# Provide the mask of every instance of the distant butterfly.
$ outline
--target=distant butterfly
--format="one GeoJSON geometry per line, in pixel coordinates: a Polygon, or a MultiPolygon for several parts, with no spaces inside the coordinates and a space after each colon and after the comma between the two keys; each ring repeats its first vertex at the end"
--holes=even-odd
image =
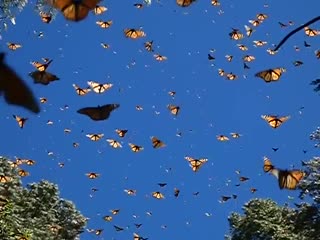
{"type": "Polygon", "coordinates": [[[89,88],[80,88],[78,85],[74,84],[72,85],[76,91],[77,94],[81,96],[83,96],[87,94],[87,93],[91,91],[92,90],[88,87],[89,88]]]}
{"type": "Polygon", "coordinates": [[[100,27],[106,29],[108,28],[112,25],[113,21],[111,20],[107,21],[103,21],[99,20],[100,21],[96,21],[96,24],[100,26],[100,27]]]}
{"type": "Polygon", "coordinates": [[[130,143],[128,143],[128,144],[133,152],[138,152],[144,149],[142,146],[137,145],[130,143]]]}
{"type": "Polygon", "coordinates": [[[101,139],[104,135],[105,134],[88,134],[86,135],[90,140],[95,141],[97,141],[101,139]]]}
{"type": "Polygon", "coordinates": [[[128,131],[129,130],[123,129],[117,129],[115,130],[119,137],[121,137],[121,138],[125,136],[128,131]]]}
{"type": "Polygon", "coordinates": [[[44,61],[45,59],[44,63],[41,63],[36,61],[32,61],[31,63],[37,70],[41,72],[46,71],[46,70],[49,66],[53,60],[48,60],[50,59],[43,58],[44,61]]]}
{"type": "Polygon", "coordinates": [[[103,217],[104,220],[109,222],[112,221],[113,217],[109,215],[107,215],[103,217]]]}
{"type": "Polygon", "coordinates": [[[242,33],[237,29],[234,29],[234,27],[231,33],[229,33],[230,38],[234,40],[240,40],[244,37],[242,33]]]}
{"type": "Polygon", "coordinates": [[[279,117],[275,115],[261,115],[262,119],[263,119],[273,128],[277,128],[283,124],[281,123],[283,123],[289,119],[291,117],[289,116],[285,116],[279,117]]]}
{"type": "Polygon", "coordinates": [[[263,46],[268,43],[266,41],[256,40],[252,42],[256,45],[254,46],[258,46],[257,47],[263,46]]]}
{"type": "Polygon", "coordinates": [[[174,188],[174,196],[177,198],[179,196],[180,192],[181,191],[177,188],[174,188]]]}
{"type": "Polygon", "coordinates": [[[262,78],[264,81],[268,83],[274,81],[278,81],[280,78],[282,74],[282,73],[286,71],[286,69],[282,68],[277,68],[273,69],[269,69],[256,73],[255,76],[258,77],[262,78]]]}
{"type": "Polygon", "coordinates": [[[228,141],[229,139],[227,136],[223,135],[218,135],[216,136],[217,140],[222,141],[228,141]]]}
{"type": "Polygon", "coordinates": [[[115,230],[118,231],[123,231],[124,229],[124,228],[114,225],[115,230]]]}
{"type": "Polygon", "coordinates": [[[90,179],[95,179],[99,177],[100,175],[100,174],[93,172],[89,172],[91,173],[87,173],[86,176],[90,179]]]}
{"type": "Polygon", "coordinates": [[[29,118],[25,118],[15,115],[13,115],[13,119],[14,117],[15,119],[16,120],[18,124],[21,129],[24,127],[25,123],[28,119],[29,118]]]}
{"type": "Polygon", "coordinates": [[[182,7],[187,7],[191,5],[192,3],[196,1],[197,0],[176,0],[177,5],[178,5],[182,7]]]}
{"type": "Polygon", "coordinates": [[[12,180],[11,177],[0,174],[0,183],[6,183],[11,181],[12,180]]]}
{"type": "Polygon", "coordinates": [[[148,41],[144,43],[144,45],[145,49],[149,52],[153,52],[154,51],[153,48],[153,41],[148,41]]]}
{"type": "Polygon", "coordinates": [[[185,157],[185,159],[189,162],[190,166],[194,172],[197,172],[203,164],[207,162],[209,160],[205,158],[199,159],[195,159],[191,157],[187,157],[189,156],[185,157]]]}
{"type": "Polygon", "coordinates": [[[25,177],[30,175],[30,173],[29,172],[22,169],[21,169],[19,170],[18,171],[18,175],[22,177],[25,177]]]}
{"type": "Polygon", "coordinates": [[[265,19],[269,17],[267,15],[262,13],[258,13],[256,16],[257,19],[261,21],[265,20],[265,19]]]}
{"type": "Polygon", "coordinates": [[[297,186],[301,179],[306,176],[306,173],[302,171],[294,169],[295,170],[282,170],[274,167],[271,162],[267,157],[264,157],[264,167],[263,165],[264,172],[269,172],[275,176],[278,180],[278,184],[280,189],[287,189],[292,190],[296,189],[297,186]]]}
{"type": "Polygon", "coordinates": [[[163,61],[167,60],[167,57],[159,54],[154,54],[154,58],[158,61],[161,62],[159,61],[163,61]]]}
{"type": "Polygon", "coordinates": [[[82,20],[86,18],[87,17],[89,12],[94,9],[100,1],[101,0],[49,0],[48,3],[58,10],[60,10],[64,17],[68,20],[77,22],[82,20]]]}
{"type": "Polygon", "coordinates": [[[134,28],[128,29],[128,28],[124,30],[125,37],[133,39],[137,39],[143,37],[147,36],[146,35],[144,31],[137,29],[132,29],[134,28]]]}
{"type": "Polygon", "coordinates": [[[157,199],[163,199],[164,197],[164,196],[161,192],[157,191],[156,192],[152,192],[152,196],[157,199]]]}
{"type": "Polygon", "coordinates": [[[152,137],[151,139],[153,148],[160,148],[165,146],[165,145],[162,141],[155,137],[152,137]]]}
{"type": "Polygon", "coordinates": [[[52,19],[52,15],[50,13],[40,12],[40,16],[43,23],[47,23],[48,24],[50,23],[52,19]]]}
{"type": "Polygon", "coordinates": [[[220,4],[219,0],[211,0],[211,4],[214,6],[219,6],[220,4]]]}
{"type": "Polygon", "coordinates": [[[106,105],[95,107],[87,107],[79,109],[77,112],[81,114],[86,115],[92,119],[92,120],[97,121],[105,120],[109,118],[111,112],[116,109],[120,107],[120,104],[106,104],[106,105]]]}
{"type": "Polygon", "coordinates": [[[17,49],[22,47],[22,45],[16,43],[12,43],[8,42],[7,45],[9,49],[13,51],[17,50],[17,49]]]}
{"type": "Polygon", "coordinates": [[[107,141],[108,141],[110,146],[114,148],[121,148],[122,147],[121,143],[113,139],[107,139],[107,141]]]}
{"type": "Polygon", "coordinates": [[[102,6],[96,5],[94,9],[93,10],[95,15],[99,15],[103,13],[108,10],[106,7],[102,6]]]}
{"type": "Polygon", "coordinates": [[[320,34],[320,31],[318,30],[312,29],[308,27],[305,27],[304,30],[305,30],[305,34],[310,37],[314,37],[320,34]]]}
{"type": "Polygon", "coordinates": [[[0,95],[4,94],[4,98],[7,103],[10,104],[21,106],[35,113],[39,113],[40,111],[39,105],[32,92],[19,76],[15,72],[15,71],[8,66],[4,61],[5,54],[0,52],[0,95]]]}
{"type": "Polygon", "coordinates": [[[175,115],[176,116],[177,116],[180,110],[180,107],[179,106],[168,104],[170,105],[167,105],[168,110],[172,113],[171,114],[175,115]]]}

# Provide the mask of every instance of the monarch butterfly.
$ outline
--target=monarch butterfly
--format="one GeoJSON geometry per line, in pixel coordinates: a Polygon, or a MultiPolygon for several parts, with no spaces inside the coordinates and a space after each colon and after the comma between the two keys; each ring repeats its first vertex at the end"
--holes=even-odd
{"type": "Polygon", "coordinates": [[[102,84],[92,81],[88,81],[87,84],[91,87],[93,91],[100,94],[101,93],[105,92],[105,91],[110,89],[110,88],[114,85],[110,83],[102,84]]]}
{"type": "Polygon", "coordinates": [[[238,138],[242,135],[241,134],[237,133],[231,133],[229,134],[233,137],[231,138],[238,138]]]}
{"type": "Polygon", "coordinates": [[[233,80],[237,79],[237,75],[236,75],[231,72],[231,73],[226,74],[226,78],[229,80],[233,80]]]}
{"type": "Polygon", "coordinates": [[[189,162],[190,166],[194,172],[197,172],[203,164],[207,162],[209,160],[205,158],[199,159],[195,159],[191,157],[187,157],[189,156],[185,157],[185,159],[189,162]]]}
{"type": "Polygon", "coordinates": [[[256,18],[261,21],[265,20],[265,19],[269,17],[265,14],[261,13],[260,13],[256,15],[256,18]]]}
{"type": "Polygon", "coordinates": [[[130,189],[125,189],[124,191],[129,195],[136,195],[136,190],[130,189]]]}
{"type": "Polygon", "coordinates": [[[40,16],[43,23],[47,23],[48,24],[50,23],[52,19],[52,15],[50,13],[40,12],[40,16]]]}
{"type": "Polygon", "coordinates": [[[115,131],[118,135],[118,136],[122,138],[123,136],[124,138],[125,134],[129,131],[125,129],[116,129],[115,131]]]}
{"type": "Polygon", "coordinates": [[[114,225],[115,230],[118,231],[123,231],[124,229],[124,228],[114,225]]]}
{"type": "Polygon", "coordinates": [[[109,215],[107,215],[102,218],[106,221],[110,221],[108,222],[112,221],[113,217],[109,215]]]}
{"type": "Polygon", "coordinates": [[[88,173],[84,174],[90,179],[94,179],[100,176],[100,174],[93,172],[88,173]]]}
{"type": "Polygon", "coordinates": [[[124,30],[125,37],[133,39],[142,38],[140,37],[145,37],[146,35],[144,31],[140,30],[132,29],[134,28],[128,29],[128,28],[124,30]]]}
{"type": "Polygon", "coordinates": [[[290,118],[290,116],[277,117],[276,115],[261,115],[262,119],[263,119],[273,128],[277,128],[290,118]]]}
{"type": "Polygon", "coordinates": [[[77,113],[81,114],[86,115],[95,121],[105,120],[109,118],[111,112],[116,109],[120,107],[120,104],[106,104],[106,105],[95,107],[88,107],[82,108],[77,111],[77,113]]]}
{"type": "Polygon", "coordinates": [[[143,4],[139,3],[135,3],[133,6],[137,8],[138,9],[139,9],[143,8],[143,4]]]}
{"type": "Polygon", "coordinates": [[[305,27],[304,30],[305,30],[305,34],[310,37],[312,37],[316,36],[320,34],[320,31],[314,29],[308,28],[310,27],[305,27]]]}
{"type": "Polygon", "coordinates": [[[177,5],[178,5],[182,7],[187,7],[191,5],[192,3],[196,1],[197,0],[176,0],[177,5]]]}
{"type": "Polygon", "coordinates": [[[140,228],[142,225],[143,224],[139,224],[135,223],[134,226],[135,224],[136,228],[140,228]]]}
{"type": "Polygon", "coordinates": [[[122,147],[121,143],[113,139],[107,139],[107,141],[108,141],[110,146],[114,148],[121,148],[122,147]]]}
{"type": "Polygon", "coordinates": [[[256,20],[249,20],[249,24],[250,23],[255,27],[259,26],[262,21],[256,20]]]}
{"type": "Polygon", "coordinates": [[[244,37],[242,33],[237,29],[232,28],[232,31],[233,32],[229,33],[230,38],[234,40],[240,40],[244,37]]]}
{"type": "Polygon", "coordinates": [[[144,43],[144,45],[145,49],[149,52],[153,52],[154,51],[152,47],[153,47],[153,41],[148,41],[144,43]]]}
{"type": "Polygon", "coordinates": [[[28,160],[25,160],[25,163],[30,166],[34,165],[36,162],[36,161],[30,159],[26,159],[28,160]]]}
{"type": "Polygon", "coordinates": [[[230,62],[233,60],[233,56],[231,55],[225,55],[225,57],[229,63],[230,62]]]}
{"type": "Polygon", "coordinates": [[[29,118],[18,117],[20,116],[14,115],[13,114],[13,118],[15,118],[15,120],[16,120],[18,124],[21,129],[23,128],[25,123],[28,119],[29,118]]]}
{"type": "Polygon", "coordinates": [[[128,143],[128,144],[133,152],[138,152],[144,149],[142,146],[140,146],[130,143],[128,143]]]}
{"type": "Polygon", "coordinates": [[[168,94],[173,97],[175,96],[176,92],[174,91],[169,91],[168,94]]]}
{"type": "Polygon", "coordinates": [[[45,104],[43,103],[47,103],[48,99],[47,101],[47,98],[41,97],[40,99],[40,103],[45,104]]]}
{"type": "Polygon", "coordinates": [[[254,46],[258,46],[256,47],[260,46],[259,47],[264,45],[268,43],[266,41],[256,40],[252,42],[256,45],[254,46]]]}
{"type": "Polygon", "coordinates": [[[264,160],[264,167],[263,167],[265,172],[271,172],[278,180],[278,184],[280,189],[287,189],[292,190],[296,189],[297,184],[299,183],[302,178],[306,176],[305,172],[299,170],[293,169],[295,170],[284,170],[278,169],[274,167],[269,159],[265,157],[264,160]]]}
{"type": "Polygon", "coordinates": [[[101,139],[104,135],[105,134],[88,134],[86,135],[90,140],[95,141],[97,141],[101,139]]]}
{"type": "Polygon", "coordinates": [[[219,6],[220,4],[221,3],[217,0],[211,0],[211,4],[214,6],[219,6]]]}
{"type": "Polygon", "coordinates": [[[106,49],[110,48],[110,45],[105,43],[101,43],[101,46],[106,49]]]}
{"type": "Polygon", "coordinates": [[[248,49],[249,48],[242,44],[237,44],[238,48],[242,51],[247,51],[248,49]]]}
{"type": "Polygon", "coordinates": [[[53,60],[49,60],[45,58],[43,58],[43,59],[45,63],[41,63],[36,61],[32,61],[31,63],[38,71],[42,72],[46,70],[49,66],[53,60]]]}
{"type": "Polygon", "coordinates": [[[97,5],[98,6],[95,6],[94,10],[93,10],[95,15],[99,15],[103,13],[108,10],[106,7],[97,5]]]}
{"type": "Polygon", "coordinates": [[[179,196],[180,192],[181,191],[177,188],[174,188],[174,196],[177,198],[179,196]]]}
{"type": "Polygon", "coordinates": [[[18,171],[18,175],[22,177],[28,176],[31,174],[29,172],[22,169],[21,169],[18,171]]]}
{"type": "Polygon", "coordinates": [[[153,148],[160,148],[165,146],[165,145],[162,141],[155,137],[152,137],[151,139],[153,148]]]}
{"type": "Polygon", "coordinates": [[[297,60],[293,62],[293,65],[297,67],[298,66],[300,66],[304,64],[302,63],[304,62],[297,60]]]}
{"type": "Polygon", "coordinates": [[[3,175],[0,175],[0,183],[6,183],[11,181],[11,177],[3,175]]]}
{"type": "Polygon", "coordinates": [[[317,59],[320,59],[320,50],[316,50],[315,53],[317,59]]]}
{"type": "Polygon", "coordinates": [[[17,50],[17,49],[22,47],[22,45],[14,43],[12,43],[8,42],[7,45],[9,49],[13,51],[17,50]]]}
{"type": "Polygon", "coordinates": [[[262,78],[264,81],[268,83],[274,81],[278,81],[280,78],[283,72],[287,71],[286,70],[285,68],[276,68],[274,69],[269,69],[256,73],[255,76],[258,77],[262,78]]]}
{"type": "Polygon", "coordinates": [[[120,211],[120,209],[113,209],[109,211],[114,215],[117,215],[120,211]]]}
{"type": "Polygon", "coordinates": [[[4,96],[6,103],[21,106],[35,113],[39,113],[40,111],[39,105],[32,92],[23,81],[4,61],[5,53],[0,53],[0,95],[4,92],[4,96]]]}
{"type": "Polygon", "coordinates": [[[29,77],[30,75],[33,79],[35,84],[38,84],[47,85],[54,81],[60,80],[60,78],[55,75],[45,71],[35,71],[30,73],[29,72],[29,77]]]}
{"type": "Polygon", "coordinates": [[[258,190],[255,188],[250,188],[250,192],[252,193],[254,193],[258,190]]]}
{"type": "Polygon", "coordinates": [[[218,73],[220,76],[224,76],[225,75],[225,71],[222,69],[218,69],[218,73]]]}
{"type": "Polygon", "coordinates": [[[113,21],[111,20],[107,21],[103,21],[99,20],[100,21],[96,21],[96,24],[100,26],[101,28],[105,28],[105,29],[110,27],[112,25],[113,21]]]}
{"type": "Polygon", "coordinates": [[[64,16],[67,20],[74,21],[78,22],[84,19],[88,16],[89,11],[93,10],[100,1],[101,0],[49,0],[49,4],[53,6],[55,8],[61,11],[64,16]]]}
{"type": "Polygon", "coordinates": [[[246,31],[246,34],[249,38],[251,36],[254,30],[248,26],[246,25],[244,26],[246,31]]]}
{"type": "Polygon", "coordinates": [[[154,57],[157,61],[162,61],[167,60],[167,57],[159,54],[155,54],[154,57]]]}
{"type": "Polygon", "coordinates": [[[217,135],[216,138],[217,136],[217,140],[222,141],[228,141],[229,139],[227,136],[223,135],[217,135]]]}
{"type": "Polygon", "coordinates": [[[251,61],[255,60],[255,57],[251,55],[246,55],[243,57],[243,61],[247,62],[251,62],[251,61]]]}
{"type": "Polygon", "coordinates": [[[85,88],[83,89],[78,86],[79,85],[74,84],[72,85],[76,91],[77,94],[81,96],[83,96],[87,94],[87,93],[91,91],[91,89],[89,88],[85,88]]]}
{"type": "Polygon", "coordinates": [[[180,110],[180,107],[179,106],[168,104],[170,105],[167,105],[168,110],[172,113],[171,114],[175,115],[176,116],[177,116],[180,110]]]}
{"type": "Polygon", "coordinates": [[[157,199],[163,199],[164,197],[164,196],[161,192],[157,191],[156,192],[152,192],[152,196],[157,199]]]}
{"type": "Polygon", "coordinates": [[[244,182],[249,180],[249,178],[248,177],[240,176],[239,179],[239,181],[244,182]]]}

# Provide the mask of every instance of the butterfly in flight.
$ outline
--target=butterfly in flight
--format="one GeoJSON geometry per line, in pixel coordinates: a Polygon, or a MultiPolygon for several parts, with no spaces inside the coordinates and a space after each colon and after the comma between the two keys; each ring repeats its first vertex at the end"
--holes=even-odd
{"type": "Polygon", "coordinates": [[[92,119],[92,120],[97,121],[105,120],[109,118],[111,112],[116,109],[120,107],[120,104],[106,104],[106,105],[95,107],[88,107],[82,108],[77,111],[77,113],[81,114],[86,115],[92,119]]]}
{"type": "Polygon", "coordinates": [[[21,106],[35,113],[39,113],[40,109],[39,105],[32,92],[19,76],[15,72],[15,71],[8,66],[4,61],[5,53],[0,53],[0,95],[4,94],[4,98],[7,103],[10,104],[21,106]]]}

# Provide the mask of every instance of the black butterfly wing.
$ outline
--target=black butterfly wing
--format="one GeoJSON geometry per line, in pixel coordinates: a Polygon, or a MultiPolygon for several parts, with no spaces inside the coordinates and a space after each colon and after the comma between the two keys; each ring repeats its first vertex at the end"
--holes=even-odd
{"type": "Polygon", "coordinates": [[[101,120],[105,120],[109,118],[111,112],[116,109],[121,105],[117,104],[106,104],[106,105],[95,107],[90,107],[82,108],[77,111],[78,113],[86,115],[92,119],[93,120],[97,121],[101,120]]]}
{"type": "Polygon", "coordinates": [[[47,85],[51,82],[58,80],[60,79],[55,75],[48,72],[42,71],[34,71],[29,74],[33,79],[35,84],[38,84],[47,85]]]}
{"type": "Polygon", "coordinates": [[[38,103],[35,98],[32,92],[19,76],[6,64],[4,62],[5,53],[0,53],[0,73],[1,71],[0,80],[0,95],[4,92],[4,98],[8,104],[18,105],[23,107],[35,113],[39,113],[40,109],[38,103]]]}

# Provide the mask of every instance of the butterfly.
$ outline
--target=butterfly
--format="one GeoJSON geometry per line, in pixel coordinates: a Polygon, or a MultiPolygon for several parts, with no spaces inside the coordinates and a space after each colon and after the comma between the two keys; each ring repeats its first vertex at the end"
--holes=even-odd
{"type": "Polygon", "coordinates": [[[316,36],[320,34],[320,31],[318,30],[312,29],[308,27],[305,27],[304,30],[305,30],[305,34],[310,37],[312,37],[316,36]]]}
{"type": "Polygon", "coordinates": [[[50,59],[43,58],[44,62],[45,63],[41,63],[36,61],[32,61],[31,63],[37,70],[41,72],[46,71],[46,70],[49,66],[53,60],[48,60],[50,59]]]}
{"type": "Polygon", "coordinates": [[[136,233],[133,233],[134,238],[132,239],[135,240],[146,240],[149,238],[144,238],[140,236],[136,233]]]}
{"type": "Polygon", "coordinates": [[[30,75],[33,79],[35,84],[38,84],[47,85],[54,81],[60,80],[60,78],[55,75],[45,71],[35,71],[30,73],[29,72],[29,77],[30,75]]]}
{"type": "Polygon", "coordinates": [[[185,159],[189,162],[190,166],[194,172],[197,172],[203,164],[207,162],[209,160],[205,158],[199,159],[195,159],[191,157],[187,157],[189,156],[185,157],[185,159]]]}
{"type": "Polygon", "coordinates": [[[229,139],[227,136],[223,135],[218,135],[216,136],[217,140],[222,141],[228,141],[229,139]]]}
{"type": "Polygon", "coordinates": [[[167,60],[167,57],[159,54],[154,54],[154,58],[158,61],[160,62],[161,61],[167,60]]]}
{"type": "Polygon", "coordinates": [[[180,110],[180,107],[179,106],[168,104],[170,105],[167,105],[168,110],[172,113],[171,114],[175,115],[176,116],[177,116],[180,110]]]}
{"type": "Polygon", "coordinates": [[[264,157],[264,167],[263,165],[264,172],[269,172],[275,176],[278,180],[278,184],[280,189],[287,189],[292,190],[296,189],[297,186],[301,179],[306,176],[306,173],[302,171],[296,169],[292,170],[285,170],[279,169],[272,165],[271,160],[266,157],[264,157]]]}
{"type": "Polygon", "coordinates": [[[162,141],[155,137],[152,137],[151,139],[153,148],[160,148],[165,146],[165,145],[162,141]]]}
{"type": "Polygon", "coordinates": [[[239,40],[243,38],[244,37],[242,33],[237,29],[232,28],[232,32],[230,33],[229,34],[230,38],[234,40],[239,40]]]}
{"type": "Polygon", "coordinates": [[[176,0],[177,5],[178,5],[182,7],[187,7],[191,5],[192,3],[196,1],[197,0],[176,0]]]}
{"type": "Polygon", "coordinates": [[[35,98],[32,92],[19,76],[15,72],[15,71],[8,66],[4,61],[5,53],[0,53],[0,96],[3,92],[5,101],[10,104],[21,106],[35,113],[40,113],[40,108],[38,102],[35,98]]]}
{"type": "Polygon", "coordinates": [[[86,134],[86,135],[89,139],[93,141],[97,141],[101,139],[104,135],[105,134],[86,134]]]}
{"type": "Polygon", "coordinates": [[[13,116],[13,117],[17,122],[20,128],[22,129],[23,128],[25,123],[28,119],[29,118],[18,117],[20,116],[14,115],[13,116]]]}
{"type": "Polygon", "coordinates": [[[133,29],[128,29],[128,28],[124,30],[125,37],[133,39],[135,39],[139,38],[144,37],[146,36],[145,32],[141,30],[137,30],[132,28],[133,29]]]}
{"type": "Polygon", "coordinates": [[[47,23],[48,24],[50,23],[52,19],[52,15],[50,13],[40,12],[40,16],[43,23],[47,23]]]}
{"type": "Polygon", "coordinates": [[[11,181],[12,180],[11,177],[3,175],[0,175],[0,183],[6,183],[11,181]]]}
{"type": "Polygon", "coordinates": [[[143,8],[143,4],[139,3],[135,3],[133,6],[137,8],[138,9],[139,9],[143,8]]]}
{"type": "Polygon", "coordinates": [[[22,45],[16,43],[12,43],[8,42],[7,45],[9,49],[13,51],[17,50],[17,49],[22,47],[22,45]]]}
{"type": "Polygon", "coordinates": [[[243,135],[240,134],[238,133],[230,133],[231,137],[234,138],[238,138],[243,135]]]}
{"type": "Polygon", "coordinates": [[[99,93],[99,94],[104,92],[110,89],[113,85],[114,84],[108,83],[103,84],[92,81],[88,81],[87,84],[91,87],[94,92],[99,93]]]}
{"type": "Polygon", "coordinates": [[[129,195],[136,195],[136,190],[130,189],[125,189],[124,191],[129,195]]]}
{"type": "Polygon", "coordinates": [[[243,61],[247,62],[251,62],[251,61],[255,60],[255,57],[251,55],[246,55],[243,57],[243,61]]]}
{"type": "Polygon", "coordinates": [[[30,175],[30,173],[29,172],[22,169],[21,169],[19,170],[18,171],[18,175],[22,177],[25,177],[30,175]]]}
{"type": "Polygon", "coordinates": [[[125,129],[116,129],[115,131],[118,135],[118,136],[122,138],[123,136],[124,138],[125,134],[129,131],[125,129]]]}
{"type": "Polygon", "coordinates": [[[268,83],[274,81],[278,81],[280,78],[283,72],[287,71],[286,70],[285,68],[276,68],[274,69],[269,69],[256,73],[255,76],[258,77],[262,78],[264,81],[268,83]]]}
{"type": "Polygon", "coordinates": [[[153,197],[157,199],[163,199],[164,197],[164,196],[161,192],[157,191],[153,192],[152,193],[152,197],[153,197]]]}
{"type": "Polygon", "coordinates": [[[180,192],[181,191],[177,188],[174,188],[174,196],[177,198],[179,196],[180,192]]]}
{"type": "Polygon", "coordinates": [[[110,146],[114,148],[121,148],[122,147],[121,143],[113,139],[107,139],[107,141],[108,141],[110,146]]]}
{"type": "Polygon", "coordinates": [[[92,120],[97,121],[105,120],[109,118],[111,112],[116,109],[120,107],[120,104],[106,104],[106,105],[95,107],[88,107],[82,108],[77,111],[77,113],[81,114],[86,115],[92,119],[92,120]]]}
{"type": "Polygon", "coordinates": [[[256,18],[261,21],[265,20],[265,19],[269,17],[265,14],[261,13],[260,13],[256,15],[256,18]]]}
{"type": "Polygon", "coordinates": [[[112,25],[113,21],[112,20],[108,21],[104,21],[98,20],[100,21],[96,21],[96,24],[100,26],[101,28],[105,28],[105,29],[110,27],[112,25]]]}
{"type": "Polygon", "coordinates": [[[94,10],[97,5],[100,1],[101,0],[49,0],[48,3],[58,10],[60,10],[63,15],[67,20],[74,21],[78,22],[84,19],[88,16],[89,11],[94,10]]]}
{"type": "Polygon", "coordinates": [[[290,118],[290,116],[285,116],[279,117],[275,115],[261,115],[261,118],[265,120],[272,128],[278,128],[279,126],[290,118]]]}
{"type": "Polygon", "coordinates": [[[102,218],[106,221],[112,221],[113,217],[109,215],[107,215],[102,218]]]}
{"type": "Polygon", "coordinates": [[[118,231],[123,231],[124,229],[124,228],[114,225],[115,230],[118,231]]]}
{"type": "Polygon", "coordinates": [[[95,15],[99,15],[103,13],[108,10],[106,7],[97,5],[93,10],[95,15]]]}
{"type": "Polygon", "coordinates": [[[92,90],[89,88],[80,88],[78,85],[74,84],[72,85],[76,91],[77,94],[81,96],[85,95],[92,90]]]}
{"type": "Polygon", "coordinates": [[[91,173],[84,174],[90,179],[94,179],[100,176],[100,174],[93,172],[89,172],[91,173]]]}
{"type": "Polygon", "coordinates": [[[149,52],[153,52],[154,51],[153,48],[153,41],[148,41],[144,43],[144,45],[145,49],[149,52]]]}
{"type": "Polygon", "coordinates": [[[133,152],[138,152],[144,149],[142,146],[140,146],[130,143],[128,143],[128,144],[133,152]]]}
{"type": "Polygon", "coordinates": [[[220,4],[221,3],[217,0],[211,0],[211,4],[214,6],[219,6],[220,4]]]}
{"type": "Polygon", "coordinates": [[[248,49],[249,48],[242,44],[237,44],[238,48],[242,51],[247,51],[248,49]]]}

